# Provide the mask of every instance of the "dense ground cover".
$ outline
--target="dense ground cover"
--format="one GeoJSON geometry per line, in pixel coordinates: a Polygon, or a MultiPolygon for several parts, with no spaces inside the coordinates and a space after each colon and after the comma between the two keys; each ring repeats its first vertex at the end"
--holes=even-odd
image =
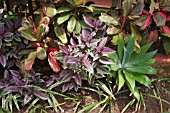
{"type": "Polygon", "coordinates": [[[170,1],[162,0],[122,0],[124,1],[114,0],[111,9],[98,8],[90,6],[90,2],[83,6],[83,1],[63,0],[57,1],[40,1],[36,0],[33,2],[29,0],[17,1],[1,0],[0,21],[0,72],[1,76],[0,81],[0,86],[1,112],[27,112],[31,113],[42,112],[57,112],[80,113],[89,112],[93,113],[102,112],[110,113],[117,112],[125,112],[129,113],[134,112],[150,113],[169,112],[170,104],[170,90],[169,63],[155,63],[154,55],[158,53],[169,54],[170,34],[170,30],[169,26],[170,22],[170,1]]]}

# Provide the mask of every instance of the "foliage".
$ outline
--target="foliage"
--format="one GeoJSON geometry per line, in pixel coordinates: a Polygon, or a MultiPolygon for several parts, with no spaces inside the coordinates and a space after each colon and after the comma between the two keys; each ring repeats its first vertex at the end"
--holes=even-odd
{"type": "Polygon", "coordinates": [[[114,77],[116,80],[117,87],[117,91],[118,91],[125,85],[123,84],[127,85],[134,97],[139,101],[140,101],[140,94],[137,87],[136,82],[138,82],[148,87],[151,85],[151,80],[144,74],[156,74],[156,70],[149,66],[155,62],[155,60],[151,59],[154,55],[155,55],[156,51],[145,53],[150,47],[151,45],[151,43],[141,47],[141,51],[138,53],[134,52],[135,48],[134,49],[135,43],[135,39],[133,34],[132,34],[127,45],[126,46],[123,37],[123,35],[119,35],[118,49],[117,53],[110,54],[109,57],[114,63],[114,64],[109,65],[108,68],[110,69],[111,73],[110,77],[111,76],[114,77]]]}
{"type": "MultiPolygon", "coordinates": [[[[63,69],[59,76],[62,83],[64,83],[62,90],[64,92],[69,89],[70,91],[73,87],[76,91],[78,87],[82,85],[82,79],[88,81],[93,86],[96,80],[94,79],[97,79],[105,77],[105,75],[109,73],[105,67],[103,66],[106,64],[111,64],[111,61],[103,54],[110,54],[114,52],[115,51],[105,46],[107,42],[107,37],[104,37],[105,31],[105,25],[101,22],[97,20],[92,21],[92,20],[87,17],[84,16],[84,20],[89,27],[84,27],[80,36],[77,36],[77,40],[76,41],[72,39],[71,38],[70,43],[72,45],[63,46],[65,45],[60,45],[60,49],[61,49],[63,53],[63,57],[61,57],[61,59],[63,63],[63,69]]],[[[56,56],[55,54],[56,60],[57,58],[62,55],[57,54],[56,56]]]]}

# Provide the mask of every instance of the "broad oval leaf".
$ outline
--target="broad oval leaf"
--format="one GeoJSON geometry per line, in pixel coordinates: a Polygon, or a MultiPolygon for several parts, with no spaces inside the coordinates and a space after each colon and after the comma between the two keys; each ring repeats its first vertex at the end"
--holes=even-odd
{"type": "Polygon", "coordinates": [[[43,60],[47,57],[47,53],[45,48],[39,47],[36,49],[37,54],[37,58],[41,59],[39,60],[43,60]]]}
{"type": "Polygon", "coordinates": [[[63,13],[73,10],[71,8],[67,7],[59,7],[57,10],[57,14],[63,13]]]}
{"type": "Polygon", "coordinates": [[[71,33],[72,33],[76,25],[76,19],[73,15],[68,22],[67,27],[67,31],[71,33]]]}
{"type": "Polygon", "coordinates": [[[103,12],[99,18],[101,21],[106,23],[109,24],[116,26],[119,25],[119,22],[114,18],[104,13],[103,12]]]}
{"type": "Polygon", "coordinates": [[[50,3],[45,3],[44,6],[44,12],[47,16],[52,17],[56,15],[57,13],[57,11],[54,4],[50,3]]]}
{"type": "Polygon", "coordinates": [[[165,26],[166,20],[166,15],[162,12],[157,12],[153,14],[153,18],[157,26],[162,27],[160,26],[165,26]]]}
{"type": "Polygon", "coordinates": [[[58,25],[62,24],[63,23],[69,19],[71,15],[72,14],[67,13],[69,14],[64,14],[58,17],[57,20],[58,25]]]}

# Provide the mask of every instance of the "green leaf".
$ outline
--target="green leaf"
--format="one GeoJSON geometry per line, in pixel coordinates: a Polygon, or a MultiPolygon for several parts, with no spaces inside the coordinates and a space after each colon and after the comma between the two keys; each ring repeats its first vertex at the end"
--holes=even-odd
{"type": "Polygon", "coordinates": [[[123,48],[125,44],[123,36],[123,33],[121,33],[119,34],[118,47],[118,52],[119,58],[122,62],[123,56],[123,48]]]}
{"type": "Polygon", "coordinates": [[[130,14],[131,15],[140,15],[142,13],[144,6],[144,1],[143,0],[139,0],[135,6],[134,7],[130,14]]]}
{"type": "Polygon", "coordinates": [[[56,13],[58,14],[67,12],[73,10],[71,8],[67,7],[60,7],[56,10],[57,12],[56,13]]]}
{"type": "Polygon", "coordinates": [[[140,55],[141,54],[142,54],[148,51],[149,47],[150,48],[153,43],[149,43],[141,47],[140,55]]]}
{"type": "Polygon", "coordinates": [[[168,38],[163,38],[163,45],[165,50],[167,54],[170,54],[170,39],[168,38]]]}
{"type": "Polygon", "coordinates": [[[98,80],[99,84],[99,86],[102,90],[103,88],[103,92],[104,91],[108,94],[114,99],[115,99],[114,95],[113,94],[107,87],[105,84],[99,81],[98,80]]]}
{"type": "Polygon", "coordinates": [[[123,8],[123,17],[125,17],[129,14],[132,4],[133,0],[125,0],[125,2],[123,8]]]}
{"type": "Polygon", "coordinates": [[[112,26],[111,26],[106,30],[108,31],[106,31],[108,35],[112,35],[117,34],[120,32],[120,29],[116,27],[112,26]]]}
{"type": "Polygon", "coordinates": [[[63,23],[69,19],[71,15],[72,14],[65,13],[67,14],[64,14],[58,17],[57,20],[58,25],[62,24],[63,23]]]}
{"type": "Polygon", "coordinates": [[[127,50],[130,56],[132,53],[133,53],[135,44],[135,40],[133,36],[133,33],[132,35],[129,42],[128,43],[126,47],[127,50]]]}
{"type": "Polygon", "coordinates": [[[50,17],[52,17],[56,15],[57,13],[57,11],[54,4],[52,3],[46,3],[44,4],[45,10],[45,14],[50,17]]]}
{"type": "Polygon", "coordinates": [[[30,53],[31,52],[36,51],[33,49],[26,49],[19,51],[19,53],[17,54],[21,55],[25,55],[30,53]]]}
{"type": "Polygon", "coordinates": [[[151,80],[145,75],[144,75],[137,73],[132,74],[134,75],[135,79],[135,80],[149,88],[151,84],[151,80]]]}
{"type": "Polygon", "coordinates": [[[36,37],[39,39],[41,39],[41,38],[44,34],[44,28],[41,24],[37,29],[36,37]]]}
{"type": "Polygon", "coordinates": [[[66,44],[68,42],[67,37],[65,31],[62,26],[58,26],[57,22],[55,22],[54,25],[54,29],[56,36],[60,39],[62,43],[66,44]]]}
{"type": "Polygon", "coordinates": [[[111,42],[113,45],[117,45],[118,43],[119,36],[118,35],[114,35],[112,38],[111,42]]]}
{"type": "Polygon", "coordinates": [[[75,5],[74,0],[66,0],[67,2],[73,5],[75,5]]]}
{"type": "Polygon", "coordinates": [[[36,50],[37,54],[37,58],[41,59],[39,60],[44,60],[47,56],[46,49],[41,47],[38,47],[36,50]]]}
{"type": "Polygon", "coordinates": [[[119,25],[119,22],[114,18],[104,13],[103,12],[99,18],[101,21],[107,23],[107,24],[116,26],[119,25]]]}
{"type": "Polygon", "coordinates": [[[117,92],[119,92],[119,91],[124,85],[125,81],[121,70],[119,68],[118,73],[118,88],[117,92]]]}
{"type": "Polygon", "coordinates": [[[124,64],[129,60],[130,56],[130,55],[127,49],[124,47],[124,53],[122,63],[122,67],[124,67],[124,64]]]}
{"type": "Polygon", "coordinates": [[[131,67],[127,67],[126,69],[130,71],[144,74],[156,74],[156,70],[149,66],[144,66],[141,64],[142,65],[131,67]]]}
{"type": "Polygon", "coordinates": [[[29,28],[22,27],[21,26],[18,30],[24,38],[25,38],[31,41],[38,41],[38,38],[33,34],[33,30],[29,28]]]}
{"type": "Polygon", "coordinates": [[[123,72],[125,75],[125,77],[131,88],[132,92],[134,92],[135,88],[135,79],[133,75],[127,71],[123,71],[123,72]]]}
{"type": "Polygon", "coordinates": [[[29,54],[26,60],[26,61],[30,61],[35,59],[36,57],[36,52],[35,51],[30,53],[29,54]]]}
{"type": "Polygon", "coordinates": [[[72,33],[76,25],[76,18],[73,16],[72,16],[69,21],[67,27],[67,31],[71,33],[72,33]]]}
{"type": "Polygon", "coordinates": [[[80,34],[81,30],[81,25],[79,21],[76,21],[76,34],[80,34]]]}
{"type": "Polygon", "coordinates": [[[137,87],[134,88],[136,89],[132,92],[134,96],[135,96],[138,101],[140,101],[140,94],[137,87]]]}
{"type": "Polygon", "coordinates": [[[155,22],[158,27],[165,26],[166,20],[166,15],[162,12],[157,12],[153,14],[153,18],[155,22]]]}

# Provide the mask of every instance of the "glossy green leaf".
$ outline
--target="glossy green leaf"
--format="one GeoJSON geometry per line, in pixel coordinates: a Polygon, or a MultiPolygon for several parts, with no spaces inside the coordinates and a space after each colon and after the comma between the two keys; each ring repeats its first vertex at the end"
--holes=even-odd
{"type": "Polygon", "coordinates": [[[41,38],[44,34],[44,28],[41,24],[37,29],[36,37],[39,39],[41,39],[41,38]]]}
{"type": "Polygon", "coordinates": [[[123,87],[125,82],[122,71],[119,69],[118,72],[118,90],[116,91],[118,91],[123,87]]]}
{"type": "Polygon", "coordinates": [[[127,71],[123,71],[123,72],[125,75],[125,77],[130,86],[132,90],[132,93],[135,89],[135,79],[133,75],[127,71]]]}
{"type": "Polygon", "coordinates": [[[128,43],[126,47],[127,50],[130,56],[134,51],[135,41],[133,34],[132,35],[129,42],[128,43]]]}
{"type": "Polygon", "coordinates": [[[66,34],[64,28],[62,26],[58,26],[57,22],[55,22],[54,25],[54,31],[56,35],[61,41],[62,43],[66,44],[68,42],[66,34]]]}
{"type": "Polygon", "coordinates": [[[67,12],[73,10],[71,8],[67,7],[60,7],[58,8],[56,13],[58,14],[67,12]]]}
{"type": "Polygon", "coordinates": [[[118,52],[119,58],[122,62],[123,56],[123,48],[125,44],[123,36],[123,33],[121,33],[119,34],[118,45],[118,52]]]}
{"type": "Polygon", "coordinates": [[[31,41],[38,41],[38,38],[33,34],[33,30],[29,28],[22,27],[21,26],[18,30],[24,38],[25,38],[31,41]]]}
{"type": "Polygon", "coordinates": [[[63,23],[69,19],[71,15],[72,14],[65,13],[67,14],[63,14],[57,18],[57,21],[58,25],[62,24],[63,23]]]}
{"type": "Polygon", "coordinates": [[[124,64],[129,60],[130,56],[130,55],[127,49],[124,47],[124,51],[122,63],[122,67],[124,67],[124,64]]]}
{"type": "Polygon", "coordinates": [[[114,18],[104,13],[103,12],[99,18],[101,21],[107,23],[107,24],[116,26],[119,25],[119,22],[114,18]]]}
{"type": "Polygon", "coordinates": [[[81,25],[79,21],[76,21],[76,34],[80,34],[81,30],[81,25]]]}
{"type": "Polygon", "coordinates": [[[151,84],[151,80],[145,75],[144,75],[137,73],[132,74],[134,75],[135,79],[135,80],[149,88],[151,84]]]}
{"type": "Polygon", "coordinates": [[[130,67],[126,68],[126,69],[130,71],[144,74],[156,74],[156,70],[149,66],[143,66],[142,64],[139,66],[130,67]]]}
{"type": "Polygon", "coordinates": [[[73,15],[68,22],[67,29],[68,32],[72,33],[76,25],[76,19],[73,15]]]}
{"type": "Polygon", "coordinates": [[[37,58],[41,59],[39,60],[43,60],[47,57],[47,53],[45,48],[39,47],[36,49],[37,54],[37,58]]]}

